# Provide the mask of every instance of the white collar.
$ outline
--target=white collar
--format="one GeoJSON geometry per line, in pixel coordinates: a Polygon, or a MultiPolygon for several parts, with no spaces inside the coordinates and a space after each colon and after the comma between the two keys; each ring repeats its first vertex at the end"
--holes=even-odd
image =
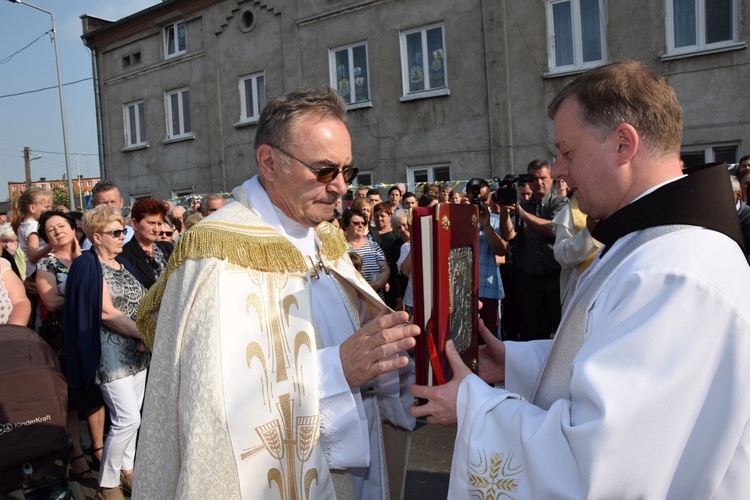
{"type": "Polygon", "coordinates": [[[661,183],[654,186],[645,191],[635,198],[629,203],[632,203],[641,198],[651,193],[665,185],[676,181],[686,176],[688,174],[683,174],[679,176],[661,183]]]}
{"type": "Polygon", "coordinates": [[[245,182],[242,186],[253,207],[262,220],[272,227],[292,243],[303,255],[312,256],[317,254],[318,246],[316,242],[316,233],[314,229],[303,225],[291,219],[272,203],[266,191],[260,183],[257,175],[245,182]]]}

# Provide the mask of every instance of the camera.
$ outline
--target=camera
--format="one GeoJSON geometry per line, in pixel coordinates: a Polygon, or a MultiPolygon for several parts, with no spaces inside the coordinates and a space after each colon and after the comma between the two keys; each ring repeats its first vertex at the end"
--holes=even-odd
{"type": "Polygon", "coordinates": [[[532,174],[523,174],[517,175],[508,174],[501,180],[499,179],[495,179],[498,184],[499,188],[493,193],[492,198],[498,205],[511,205],[516,203],[518,198],[518,193],[517,188],[519,184],[528,183],[533,182],[534,178],[532,174]]]}
{"type": "Polygon", "coordinates": [[[481,179],[477,178],[473,178],[468,181],[466,188],[466,192],[469,199],[472,204],[479,205],[482,203],[480,198],[483,185],[487,184],[481,179]]]}

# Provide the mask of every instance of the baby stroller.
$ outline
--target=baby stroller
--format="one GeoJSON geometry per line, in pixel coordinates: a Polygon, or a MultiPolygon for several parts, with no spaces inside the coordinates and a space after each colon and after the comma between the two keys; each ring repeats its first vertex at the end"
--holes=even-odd
{"type": "Polygon", "coordinates": [[[68,481],[68,469],[72,449],[66,426],[67,408],[67,383],[60,370],[54,350],[32,330],[25,327],[10,325],[0,325],[0,499],[13,492],[12,498],[39,499],[57,499],[84,498],[82,490],[75,488],[78,494],[74,494],[74,488],[68,481]],[[62,460],[62,469],[54,463],[62,460]],[[58,470],[58,478],[49,474],[58,470]]]}

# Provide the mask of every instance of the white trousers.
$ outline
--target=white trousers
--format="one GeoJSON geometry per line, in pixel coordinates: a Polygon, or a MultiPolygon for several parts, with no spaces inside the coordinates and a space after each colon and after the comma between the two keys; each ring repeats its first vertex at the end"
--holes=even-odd
{"type": "Polygon", "coordinates": [[[99,474],[99,486],[109,488],[118,487],[120,483],[120,470],[133,470],[137,432],[141,423],[140,412],[144,397],[147,370],[143,370],[137,374],[99,385],[105,402],[110,412],[111,425],[105,441],[99,474]]]}

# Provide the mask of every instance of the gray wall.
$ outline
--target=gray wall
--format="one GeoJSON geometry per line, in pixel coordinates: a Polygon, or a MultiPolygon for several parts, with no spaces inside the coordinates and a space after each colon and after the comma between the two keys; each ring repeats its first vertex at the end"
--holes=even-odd
{"type": "MultiPolygon", "coordinates": [[[[195,189],[199,193],[230,190],[256,172],[253,149],[255,125],[240,125],[239,77],[264,70],[268,99],[301,85],[319,87],[329,83],[329,49],[367,41],[372,107],[350,110],[350,125],[355,159],[363,170],[372,170],[377,183],[405,182],[407,166],[449,164],[453,179],[496,176],[522,171],[532,158],[553,159],[552,126],[545,108],[556,92],[576,75],[548,76],[545,2],[541,0],[282,0],[268,1],[172,0],[85,35],[96,48],[106,175],[120,186],[123,196],[148,194],[167,199],[174,191],[195,189]],[[402,102],[399,32],[435,23],[444,23],[449,95],[402,102]],[[194,139],[167,143],[164,92],[189,86],[194,139]],[[148,148],[124,152],[123,103],[145,99],[148,148]],[[187,21],[188,54],[164,61],[161,25],[180,19],[187,21]],[[249,8],[256,17],[255,28],[246,33],[238,27],[242,14],[249,8]],[[141,51],[142,63],[124,70],[120,59],[133,51],[141,51]]],[[[749,152],[750,125],[745,87],[750,78],[748,49],[662,61],[666,49],[663,1],[635,0],[627,2],[607,0],[603,4],[609,61],[631,58],[646,62],[670,79],[683,103],[685,120],[684,146],[729,142],[739,143],[739,154],[749,152]]],[[[747,26],[740,21],[740,39],[747,40],[747,26]]],[[[750,8],[750,0],[740,0],[740,14],[750,8]]]]}

